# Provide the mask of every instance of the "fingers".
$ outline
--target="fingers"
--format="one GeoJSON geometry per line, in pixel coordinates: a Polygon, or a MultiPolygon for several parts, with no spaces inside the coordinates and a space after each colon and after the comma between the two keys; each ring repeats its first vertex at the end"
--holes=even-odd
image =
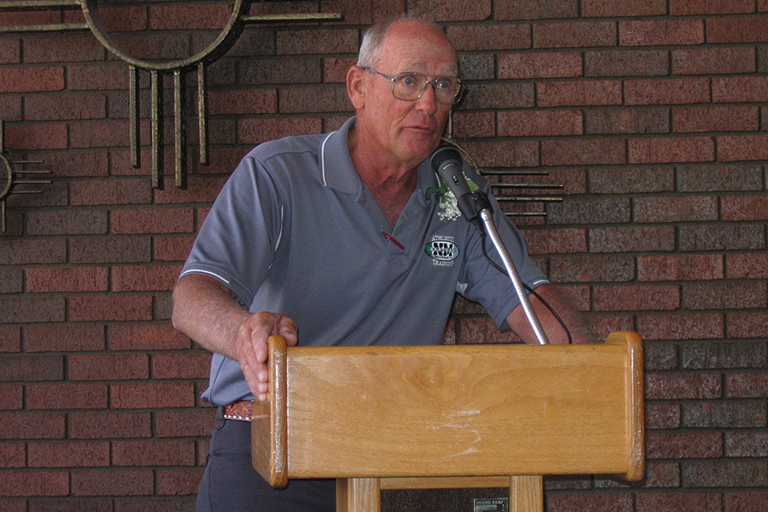
{"type": "Polygon", "coordinates": [[[237,343],[238,360],[250,389],[258,400],[265,402],[269,388],[269,377],[267,364],[268,354],[268,337],[274,335],[283,336],[289,346],[295,346],[298,340],[297,335],[298,329],[296,323],[289,317],[275,313],[261,312],[248,317],[240,327],[237,343]]]}

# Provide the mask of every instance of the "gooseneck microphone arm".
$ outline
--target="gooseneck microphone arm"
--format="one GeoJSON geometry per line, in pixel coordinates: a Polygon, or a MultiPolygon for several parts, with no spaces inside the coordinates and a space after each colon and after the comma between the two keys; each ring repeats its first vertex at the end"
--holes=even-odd
{"type": "Polygon", "coordinates": [[[470,191],[463,172],[460,153],[452,147],[440,147],[433,154],[431,158],[431,164],[443,184],[447,184],[456,198],[460,212],[468,221],[472,222],[481,233],[489,236],[501,259],[514,287],[529,323],[539,344],[544,345],[549,343],[545,333],[531,305],[528,295],[516,269],[514,263],[497,231],[492,215],[490,203],[485,193],[479,190],[475,192],[470,191]]]}

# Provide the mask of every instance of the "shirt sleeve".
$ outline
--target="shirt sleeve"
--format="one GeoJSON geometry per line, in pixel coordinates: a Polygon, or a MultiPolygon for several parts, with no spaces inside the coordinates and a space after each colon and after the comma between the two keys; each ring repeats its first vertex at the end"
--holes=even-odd
{"type": "Polygon", "coordinates": [[[208,213],[180,275],[201,274],[213,277],[230,289],[246,307],[250,305],[257,290],[272,263],[274,252],[279,244],[282,231],[284,204],[280,198],[276,183],[252,151],[240,163],[224,186],[208,213]]]}

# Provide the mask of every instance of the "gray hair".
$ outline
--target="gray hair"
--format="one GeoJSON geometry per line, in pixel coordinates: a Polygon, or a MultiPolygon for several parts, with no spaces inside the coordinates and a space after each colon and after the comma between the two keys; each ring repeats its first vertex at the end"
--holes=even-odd
{"type": "Polygon", "coordinates": [[[419,17],[405,15],[380,22],[373,25],[364,32],[358,55],[357,66],[365,68],[374,68],[379,52],[389,30],[395,23],[405,20],[414,20],[422,22],[429,26],[442,30],[437,24],[430,20],[419,17]]]}

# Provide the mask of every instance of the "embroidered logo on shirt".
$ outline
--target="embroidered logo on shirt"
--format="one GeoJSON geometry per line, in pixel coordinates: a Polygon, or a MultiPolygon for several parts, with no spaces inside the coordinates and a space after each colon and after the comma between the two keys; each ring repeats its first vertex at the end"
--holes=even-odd
{"type": "Polygon", "coordinates": [[[425,246],[425,253],[431,257],[434,266],[452,266],[454,261],[459,256],[459,250],[454,241],[454,237],[450,236],[445,236],[435,235],[430,243],[425,246]]]}

